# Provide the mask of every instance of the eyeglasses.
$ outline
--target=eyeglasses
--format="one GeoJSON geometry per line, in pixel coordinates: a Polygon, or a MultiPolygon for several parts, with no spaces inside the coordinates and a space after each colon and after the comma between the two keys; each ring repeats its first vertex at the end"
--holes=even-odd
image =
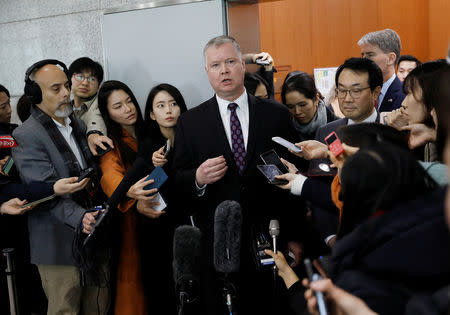
{"type": "Polygon", "coordinates": [[[339,99],[344,99],[347,95],[348,92],[352,98],[355,99],[359,98],[361,96],[361,92],[366,89],[370,89],[370,85],[369,87],[361,88],[347,89],[347,90],[336,88],[336,94],[339,99]]]}
{"type": "Polygon", "coordinates": [[[83,82],[86,78],[88,82],[89,83],[96,82],[97,80],[97,78],[93,76],[91,76],[87,77],[81,74],[77,74],[73,76],[75,77],[75,79],[80,82],[83,82]]]}

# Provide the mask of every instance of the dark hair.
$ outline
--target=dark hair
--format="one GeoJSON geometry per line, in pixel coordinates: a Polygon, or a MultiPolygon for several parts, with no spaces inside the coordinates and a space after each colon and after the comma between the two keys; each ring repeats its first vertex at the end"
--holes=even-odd
{"type": "Polygon", "coordinates": [[[341,190],[339,196],[343,203],[342,219],[338,234],[339,239],[350,232],[358,225],[380,210],[388,211],[400,203],[415,199],[420,195],[428,192],[436,188],[437,184],[428,174],[409,151],[392,145],[388,143],[378,143],[380,144],[359,151],[347,159],[341,171],[340,179],[341,183],[341,190]]]}
{"type": "Polygon", "coordinates": [[[10,96],[10,94],[7,88],[4,86],[0,84],[0,92],[4,92],[9,98],[10,96]]]}
{"type": "Polygon", "coordinates": [[[318,91],[315,84],[314,80],[312,76],[304,72],[300,71],[295,71],[295,74],[289,73],[284,82],[282,86],[282,90],[281,95],[283,104],[286,104],[286,94],[291,92],[296,91],[302,94],[307,98],[315,101],[317,96],[318,91]]]}
{"type": "Polygon", "coordinates": [[[138,144],[144,133],[143,130],[143,120],[140,108],[136,98],[130,88],[125,84],[119,81],[112,80],[108,81],[105,81],[101,86],[98,93],[98,106],[101,113],[107,129],[108,135],[117,145],[123,160],[125,166],[133,163],[137,155],[122,139],[123,133],[121,125],[111,119],[107,106],[109,97],[115,90],[121,90],[128,94],[136,108],[137,116],[137,120],[135,124],[135,130],[138,144]]]}
{"type": "Polygon", "coordinates": [[[411,55],[401,55],[398,62],[398,66],[402,61],[412,61],[416,63],[416,67],[420,65],[421,63],[417,58],[411,55]]]}
{"type": "Polygon", "coordinates": [[[368,73],[368,83],[372,92],[375,88],[383,85],[383,79],[382,72],[378,65],[370,59],[366,58],[354,58],[356,57],[347,59],[337,70],[335,77],[335,83],[338,88],[338,80],[341,73],[344,69],[350,69],[357,73],[368,73]]]}
{"type": "Polygon", "coordinates": [[[409,150],[408,143],[408,137],[407,133],[396,129],[387,125],[376,123],[361,123],[359,124],[344,125],[339,127],[336,132],[338,135],[341,141],[348,145],[361,148],[369,148],[380,143],[388,143],[394,146],[396,146],[405,150],[409,150]]]}
{"type": "Polygon", "coordinates": [[[90,71],[92,75],[96,77],[99,83],[101,83],[103,79],[104,72],[102,66],[98,63],[87,57],[83,57],[76,59],[69,67],[69,74],[70,78],[74,73],[80,73],[84,71],[90,71]]]}
{"type": "Polygon", "coordinates": [[[432,87],[429,99],[430,103],[434,106],[438,120],[436,144],[437,151],[439,160],[442,160],[442,157],[446,140],[450,135],[450,65],[448,64],[437,72],[432,78],[432,87]]]}
{"type": "Polygon", "coordinates": [[[428,126],[435,127],[432,117],[430,113],[434,106],[433,102],[431,100],[431,93],[434,87],[433,77],[437,74],[435,73],[443,68],[448,65],[444,59],[439,59],[441,60],[432,61],[424,63],[418,66],[411,71],[405,79],[403,85],[403,89],[405,94],[411,93],[417,101],[422,102],[424,105],[428,115],[423,123],[428,126]],[[417,90],[418,86],[422,91],[422,97],[420,100],[416,95],[417,90]]]}
{"type": "Polygon", "coordinates": [[[158,123],[150,118],[150,113],[153,112],[153,103],[154,99],[159,92],[164,91],[171,95],[180,108],[180,115],[188,110],[184,99],[180,91],[174,86],[166,83],[163,83],[156,86],[151,89],[147,98],[145,109],[144,124],[145,124],[146,136],[144,140],[139,147],[139,152],[151,165],[151,156],[155,150],[159,149],[165,142],[166,140],[162,134],[158,123]]]}
{"type": "Polygon", "coordinates": [[[257,73],[245,73],[244,80],[244,85],[245,87],[247,92],[252,95],[255,95],[256,90],[259,85],[262,84],[265,86],[267,93],[269,99],[272,94],[272,90],[269,84],[262,76],[257,73]]]}
{"type": "Polygon", "coordinates": [[[21,121],[23,122],[28,119],[31,113],[31,107],[32,105],[28,97],[24,94],[19,99],[16,106],[17,112],[18,115],[21,121]]]}

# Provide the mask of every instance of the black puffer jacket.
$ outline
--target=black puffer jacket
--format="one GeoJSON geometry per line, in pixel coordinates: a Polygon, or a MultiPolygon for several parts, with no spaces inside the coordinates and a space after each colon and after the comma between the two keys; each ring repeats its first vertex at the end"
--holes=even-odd
{"type": "Polygon", "coordinates": [[[375,218],[370,219],[359,226],[352,232],[336,242],[332,253],[333,267],[332,278],[335,284],[345,290],[361,298],[375,311],[381,314],[404,314],[407,301],[414,295],[432,293],[450,283],[450,248],[449,235],[444,216],[444,204],[446,188],[441,188],[431,193],[423,196],[415,200],[401,205],[375,218]]]}

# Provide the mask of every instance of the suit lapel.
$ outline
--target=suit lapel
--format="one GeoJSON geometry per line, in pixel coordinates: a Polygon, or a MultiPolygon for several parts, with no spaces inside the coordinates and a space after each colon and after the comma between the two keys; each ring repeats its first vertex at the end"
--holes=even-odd
{"type": "Polygon", "coordinates": [[[248,95],[249,117],[249,128],[247,146],[245,162],[244,171],[248,166],[250,161],[251,161],[255,151],[256,142],[256,138],[258,134],[258,120],[259,120],[257,116],[258,112],[256,108],[258,104],[256,104],[257,99],[249,94],[248,95]]]}
{"type": "Polygon", "coordinates": [[[401,89],[402,85],[398,77],[396,77],[389,87],[387,91],[386,90],[386,95],[384,96],[383,101],[380,107],[379,107],[381,110],[381,106],[391,108],[393,103],[394,103],[398,95],[398,91],[401,89]]]}

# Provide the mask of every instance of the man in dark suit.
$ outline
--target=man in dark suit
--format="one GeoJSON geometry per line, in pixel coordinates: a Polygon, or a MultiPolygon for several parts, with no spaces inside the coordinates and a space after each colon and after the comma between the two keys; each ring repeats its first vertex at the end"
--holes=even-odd
{"type": "MultiPolygon", "coordinates": [[[[183,114],[177,124],[174,166],[178,193],[182,192],[188,202],[186,206],[193,215],[194,223],[201,229],[203,237],[202,244],[206,261],[203,270],[202,296],[203,304],[201,312],[205,314],[222,314],[224,302],[221,297],[220,286],[216,280],[220,277],[214,272],[212,261],[213,245],[214,215],[217,205],[225,200],[236,200],[242,205],[243,221],[241,247],[240,271],[236,276],[236,283],[238,288],[239,310],[241,314],[271,314],[270,304],[272,289],[271,275],[256,270],[251,253],[251,233],[267,232],[270,219],[279,219],[282,233],[286,240],[293,240],[301,230],[302,219],[294,219],[302,212],[298,202],[295,208],[290,207],[291,197],[280,189],[268,184],[256,166],[263,163],[260,158],[261,154],[273,148],[272,136],[279,136],[292,141],[295,135],[288,110],[281,105],[270,100],[260,99],[248,94],[244,87],[245,66],[238,43],[232,38],[227,36],[219,36],[209,41],[204,50],[205,68],[211,85],[216,93],[214,97],[183,114]]],[[[288,247],[299,259],[301,250],[297,242],[288,242],[288,247]]],[[[287,153],[280,147],[276,147],[278,153],[287,153]]]]}
{"type": "MultiPolygon", "coordinates": [[[[350,58],[343,63],[338,69],[335,76],[336,92],[340,109],[346,117],[327,124],[318,129],[314,140],[302,142],[301,146],[304,151],[298,155],[311,160],[309,173],[313,174],[320,171],[319,164],[324,163],[330,164],[327,155],[328,148],[325,144],[325,139],[331,132],[336,131],[340,126],[358,123],[371,122],[379,122],[380,118],[378,113],[374,107],[381,89],[382,81],[382,73],[379,67],[372,60],[364,58],[350,58]]],[[[337,226],[336,213],[335,209],[325,209],[317,207],[313,212],[313,217],[327,245],[332,245],[337,226]]],[[[330,172],[329,175],[335,175],[335,172],[330,172]]],[[[301,192],[302,188],[296,188],[301,192]]],[[[330,182],[332,177],[329,178],[330,182]]]]}
{"type": "Polygon", "coordinates": [[[334,121],[319,128],[316,134],[316,140],[325,143],[324,139],[331,131],[336,131],[339,126],[356,123],[369,122],[379,122],[379,115],[375,108],[375,104],[378,98],[382,84],[382,73],[379,67],[373,61],[363,58],[349,58],[338,69],[335,76],[336,92],[340,108],[345,117],[341,119],[334,121]]]}
{"type": "Polygon", "coordinates": [[[377,108],[378,112],[389,112],[395,109],[400,108],[405,96],[402,89],[402,83],[395,74],[395,67],[400,58],[401,44],[400,38],[394,30],[388,29],[372,32],[365,35],[358,41],[358,44],[361,48],[361,54],[363,58],[368,58],[372,60],[381,68],[383,75],[383,84],[377,103],[377,108]]]}

